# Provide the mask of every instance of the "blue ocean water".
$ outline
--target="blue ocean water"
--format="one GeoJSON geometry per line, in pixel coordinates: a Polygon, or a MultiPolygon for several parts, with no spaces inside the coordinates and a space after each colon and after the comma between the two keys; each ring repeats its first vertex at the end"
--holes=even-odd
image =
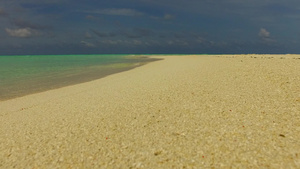
{"type": "Polygon", "coordinates": [[[51,89],[57,88],[82,82],[84,82],[100,78],[117,72],[124,71],[154,60],[140,55],[26,55],[20,56],[0,56],[0,100],[5,100],[51,89]]]}

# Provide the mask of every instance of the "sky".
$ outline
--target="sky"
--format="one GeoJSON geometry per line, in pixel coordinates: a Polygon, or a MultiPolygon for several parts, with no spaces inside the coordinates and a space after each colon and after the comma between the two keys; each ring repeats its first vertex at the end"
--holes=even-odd
{"type": "Polygon", "coordinates": [[[0,55],[59,54],[101,54],[124,53],[136,54],[167,53],[200,54],[235,54],[258,53],[300,53],[300,0],[294,0],[1,0],[0,5],[0,55]]]}

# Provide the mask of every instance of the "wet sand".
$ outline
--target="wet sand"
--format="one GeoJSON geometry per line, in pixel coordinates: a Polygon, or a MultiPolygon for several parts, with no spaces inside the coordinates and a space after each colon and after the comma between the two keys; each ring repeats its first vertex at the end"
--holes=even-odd
{"type": "Polygon", "coordinates": [[[156,60],[150,58],[137,55],[134,60],[134,56],[128,56],[129,60],[118,63],[102,64],[91,66],[78,66],[73,68],[69,68],[69,70],[64,70],[52,72],[50,71],[46,73],[40,74],[38,73],[32,74],[26,78],[22,77],[15,77],[15,81],[11,81],[8,83],[3,82],[0,86],[0,101],[2,101],[24,96],[31,94],[43,92],[49,90],[55,89],[90,81],[102,78],[115,73],[126,71],[130,70],[156,60]]]}
{"type": "Polygon", "coordinates": [[[0,102],[0,168],[181,168],[300,168],[300,55],[216,55],[214,56],[155,56],[164,60],[155,62],[124,72],[119,73],[97,80],[0,102]]]}

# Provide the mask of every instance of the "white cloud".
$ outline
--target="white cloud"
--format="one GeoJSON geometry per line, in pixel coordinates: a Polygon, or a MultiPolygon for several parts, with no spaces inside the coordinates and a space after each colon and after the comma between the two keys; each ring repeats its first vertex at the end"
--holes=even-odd
{"type": "Polygon", "coordinates": [[[270,32],[268,32],[265,28],[261,28],[258,35],[260,36],[258,37],[265,38],[270,38],[270,32]]]}
{"type": "Polygon", "coordinates": [[[13,37],[25,38],[32,37],[35,33],[32,29],[28,28],[12,29],[7,28],[5,29],[8,34],[13,37]]]}
{"type": "Polygon", "coordinates": [[[274,40],[271,36],[270,32],[264,28],[261,28],[258,34],[258,35],[264,43],[268,43],[268,44],[276,42],[276,40],[274,40]]]}

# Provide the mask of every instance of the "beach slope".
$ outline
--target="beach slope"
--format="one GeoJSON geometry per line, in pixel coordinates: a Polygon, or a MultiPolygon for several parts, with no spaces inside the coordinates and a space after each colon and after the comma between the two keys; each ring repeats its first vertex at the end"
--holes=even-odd
{"type": "Polygon", "coordinates": [[[158,61],[127,71],[115,74],[98,80],[5,101],[0,102],[0,168],[219,168],[223,167],[244,168],[300,168],[300,55],[231,55],[189,56],[154,56],[165,60],[158,61]]]}

